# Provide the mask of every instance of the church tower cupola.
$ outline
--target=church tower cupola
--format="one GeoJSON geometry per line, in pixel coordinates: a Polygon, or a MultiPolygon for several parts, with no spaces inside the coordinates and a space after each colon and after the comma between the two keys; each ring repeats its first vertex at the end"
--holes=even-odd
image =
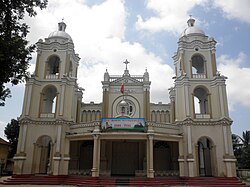
{"type": "Polygon", "coordinates": [[[194,19],[190,17],[190,18],[187,22],[189,27],[193,27],[195,22],[195,19],[194,19]]]}
{"type": "Polygon", "coordinates": [[[55,31],[49,34],[48,39],[59,41],[64,41],[65,43],[65,39],[66,40],[73,43],[73,41],[70,35],[66,32],[65,32],[67,24],[62,21],[63,22],[59,22],[58,25],[58,30],[55,31]]]}
{"type": "Polygon", "coordinates": [[[205,32],[201,29],[195,26],[195,19],[190,16],[189,20],[187,22],[188,26],[183,32],[181,36],[181,37],[189,35],[205,35],[205,32]]]}
{"type": "Polygon", "coordinates": [[[67,26],[63,21],[59,23],[58,24],[58,31],[64,31],[65,33],[66,27],[67,26]]]}

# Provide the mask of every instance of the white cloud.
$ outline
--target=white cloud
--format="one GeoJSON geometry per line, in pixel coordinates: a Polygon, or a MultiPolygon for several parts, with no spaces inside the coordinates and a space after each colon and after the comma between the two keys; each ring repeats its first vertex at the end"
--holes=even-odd
{"type": "Polygon", "coordinates": [[[4,139],[5,140],[7,140],[5,136],[4,135],[5,126],[8,124],[5,122],[0,121],[0,137],[4,139]]]}
{"type": "Polygon", "coordinates": [[[173,70],[167,64],[163,64],[161,59],[153,54],[146,51],[143,46],[138,43],[134,43],[124,42],[117,38],[110,38],[102,41],[96,48],[96,56],[90,56],[85,58],[79,69],[78,77],[80,85],[86,89],[84,96],[84,101],[96,101],[101,102],[102,96],[102,87],[101,83],[106,68],[108,68],[108,72],[112,75],[124,74],[123,73],[125,66],[122,62],[126,59],[131,62],[128,66],[131,75],[141,75],[145,72],[145,68],[147,68],[152,82],[151,91],[151,96],[152,102],[156,102],[160,101],[167,102],[169,101],[168,94],[168,88],[173,85],[172,81],[169,81],[173,75],[173,70]],[[160,75],[164,75],[163,77],[159,78],[160,75]]]}
{"type": "Polygon", "coordinates": [[[101,38],[106,37],[118,37],[123,38],[125,29],[125,24],[124,24],[126,16],[124,4],[123,0],[107,0],[100,4],[90,7],[86,5],[82,2],[78,0],[70,1],[72,0],[63,0],[59,1],[55,0],[50,0],[47,8],[43,10],[38,10],[38,15],[34,18],[26,17],[25,21],[31,28],[29,38],[33,43],[38,41],[39,38],[44,38],[48,36],[50,32],[57,30],[57,23],[63,19],[66,23],[67,27],[66,31],[71,35],[75,43],[75,44],[82,43],[88,42],[90,40],[97,41],[101,38]],[[81,36],[81,41],[78,40],[81,36]]]}
{"type": "Polygon", "coordinates": [[[156,16],[151,17],[147,19],[143,19],[141,15],[138,15],[137,24],[136,22],[137,29],[149,30],[149,31],[153,32],[164,31],[168,31],[180,34],[183,30],[184,27],[185,29],[185,22],[187,21],[188,17],[191,12],[189,11],[193,8],[198,5],[203,6],[206,4],[207,0],[180,0],[176,1],[170,0],[148,0],[147,3],[147,8],[155,12],[156,16]]]}
{"type": "Polygon", "coordinates": [[[225,18],[226,17],[229,19],[237,19],[247,23],[250,23],[250,1],[248,0],[229,0],[231,1],[225,0],[214,0],[214,2],[213,2],[215,7],[222,9],[222,10],[225,14],[225,18]]]}
{"type": "Polygon", "coordinates": [[[227,55],[222,55],[218,58],[219,66],[218,64],[218,69],[223,75],[228,76],[227,85],[227,89],[229,105],[230,110],[234,110],[234,106],[237,104],[240,104],[244,106],[250,107],[250,87],[248,86],[250,81],[250,68],[242,67],[241,65],[246,61],[247,57],[242,51],[238,56],[237,58],[232,58],[227,55]]]}
{"type": "Polygon", "coordinates": [[[151,91],[151,95],[152,101],[156,102],[160,101],[167,102],[169,101],[168,94],[168,89],[172,84],[173,70],[167,65],[162,62],[161,58],[145,50],[145,48],[139,43],[130,43],[125,41],[124,33],[126,28],[127,14],[124,1],[122,0],[107,0],[91,7],[78,0],[73,1],[65,0],[61,1],[51,0],[47,9],[38,12],[38,15],[34,18],[26,18],[31,28],[30,40],[34,43],[38,41],[39,38],[45,38],[53,31],[57,30],[57,24],[63,16],[67,25],[66,32],[70,34],[74,42],[76,51],[82,59],[81,58],[78,74],[78,82],[81,87],[86,88],[83,97],[84,102],[94,101],[97,102],[101,102],[102,98],[102,87],[101,83],[106,67],[110,74],[122,74],[125,67],[123,63],[127,59],[131,62],[129,65],[130,74],[142,75],[147,67],[152,82],[151,91]],[[166,77],[159,79],[159,74],[166,77]]]}

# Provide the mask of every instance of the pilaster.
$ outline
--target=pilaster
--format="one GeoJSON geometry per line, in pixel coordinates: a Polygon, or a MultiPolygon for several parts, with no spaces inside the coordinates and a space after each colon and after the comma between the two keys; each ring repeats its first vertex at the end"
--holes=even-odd
{"type": "Polygon", "coordinates": [[[154,137],[153,134],[148,134],[147,147],[147,167],[148,165],[147,172],[147,177],[150,178],[154,178],[154,174],[153,161],[153,141],[154,137]]]}
{"type": "Polygon", "coordinates": [[[99,140],[100,133],[97,127],[95,127],[95,129],[93,133],[94,144],[93,155],[93,164],[91,172],[92,172],[92,177],[99,177],[100,163],[100,138],[99,140]]]}

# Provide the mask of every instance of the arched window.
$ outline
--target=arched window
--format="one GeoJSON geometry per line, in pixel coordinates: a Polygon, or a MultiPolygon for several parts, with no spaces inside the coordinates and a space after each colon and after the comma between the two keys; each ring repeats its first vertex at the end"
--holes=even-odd
{"type": "Polygon", "coordinates": [[[199,87],[194,90],[194,106],[196,117],[198,117],[198,116],[203,118],[206,117],[206,118],[210,115],[206,115],[204,114],[209,114],[208,97],[208,92],[205,88],[199,87]],[[199,115],[196,114],[201,114],[199,115]]]}
{"type": "Polygon", "coordinates": [[[192,68],[192,72],[193,78],[205,78],[205,63],[203,57],[200,55],[195,55],[191,58],[192,68]]]}
{"type": "Polygon", "coordinates": [[[155,122],[156,118],[156,115],[154,109],[151,113],[151,121],[155,122]]]}
{"type": "Polygon", "coordinates": [[[59,77],[59,67],[60,63],[59,65],[60,60],[59,57],[58,57],[54,55],[50,57],[49,58],[47,62],[46,71],[46,79],[58,79],[59,77]]]}
{"type": "Polygon", "coordinates": [[[117,106],[117,110],[119,115],[123,116],[127,116],[132,117],[134,115],[135,111],[135,105],[132,101],[127,99],[123,99],[117,106]]]}
{"type": "Polygon", "coordinates": [[[69,77],[73,77],[73,68],[71,60],[69,63],[69,69],[68,73],[69,77]]]}
{"type": "Polygon", "coordinates": [[[55,111],[56,113],[57,101],[57,91],[55,87],[53,86],[49,86],[45,88],[44,89],[42,93],[42,104],[41,117],[54,117],[55,111]]]}
{"type": "Polygon", "coordinates": [[[87,122],[87,112],[88,111],[84,110],[83,109],[81,122],[87,122]]]}

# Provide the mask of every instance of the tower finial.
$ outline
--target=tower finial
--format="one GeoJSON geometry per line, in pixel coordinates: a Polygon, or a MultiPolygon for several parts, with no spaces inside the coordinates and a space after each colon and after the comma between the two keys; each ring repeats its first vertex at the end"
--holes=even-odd
{"type": "Polygon", "coordinates": [[[65,33],[66,25],[63,21],[64,19],[63,17],[62,22],[58,23],[58,30],[60,31],[64,31],[65,33]]]}
{"type": "Polygon", "coordinates": [[[187,22],[187,23],[189,27],[193,27],[195,22],[195,19],[192,18],[192,15],[189,15],[190,17],[188,21],[187,22]]]}

